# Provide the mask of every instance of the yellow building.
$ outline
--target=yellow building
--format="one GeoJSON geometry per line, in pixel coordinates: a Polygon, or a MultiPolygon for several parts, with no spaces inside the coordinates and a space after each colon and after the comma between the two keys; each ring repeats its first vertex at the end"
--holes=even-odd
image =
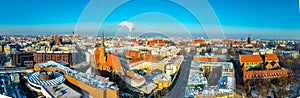
{"type": "Polygon", "coordinates": [[[42,41],[38,44],[43,44],[49,46],[50,46],[50,42],[48,41],[42,41]]]}
{"type": "Polygon", "coordinates": [[[153,71],[155,70],[159,70],[164,71],[164,63],[160,62],[156,63],[143,61],[139,61],[141,62],[134,63],[129,65],[130,68],[128,69],[133,70],[147,70],[147,72],[145,73],[149,74],[153,71]]]}

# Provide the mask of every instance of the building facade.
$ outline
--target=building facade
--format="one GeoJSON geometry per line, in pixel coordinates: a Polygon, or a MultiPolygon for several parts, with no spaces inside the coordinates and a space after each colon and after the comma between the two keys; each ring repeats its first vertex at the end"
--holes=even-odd
{"type": "Polygon", "coordinates": [[[37,63],[43,63],[49,61],[61,62],[61,61],[66,63],[70,65],[68,66],[72,66],[73,65],[72,58],[72,53],[66,52],[68,53],[64,52],[58,52],[60,53],[56,52],[58,53],[53,52],[49,53],[50,52],[46,53],[48,52],[38,52],[33,54],[34,60],[37,63]]]}
{"type": "Polygon", "coordinates": [[[239,58],[239,62],[241,67],[241,71],[243,75],[243,81],[249,80],[252,79],[264,79],[273,78],[277,78],[282,76],[293,75],[291,70],[289,69],[285,69],[280,67],[279,62],[279,60],[276,54],[265,54],[261,55],[257,54],[253,55],[252,54],[250,55],[240,55],[239,58]]]}
{"type": "Polygon", "coordinates": [[[34,52],[15,52],[11,54],[11,65],[15,65],[19,67],[26,67],[33,66],[34,62],[34,55],[33,57],[34,52]]]}

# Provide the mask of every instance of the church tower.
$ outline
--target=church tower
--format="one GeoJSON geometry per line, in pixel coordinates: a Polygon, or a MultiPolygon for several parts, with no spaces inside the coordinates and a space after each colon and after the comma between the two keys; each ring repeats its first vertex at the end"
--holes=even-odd
{"type": "Polygon", "coordinates": [[[106,57],[105,48],[104,32],[102,32],[102,42],[100,47],[96,47],[96,49],[94,53],[96,66],[100,71],[105,71],[110,72],[110,68],[111,67],[107,66],[106,60],[107,61],[106,57]]]}
{"type": "Polygon", "coordinates": [[[106,63],[106,58],[105,51],[105,47],[104,40],[105,42],[104,37],[104,32],[102,32],[102,43],[100,47],[100,59],[99,57],[100,65],[99,67],[101,67],[98,69],[103,70],[107,70],[106,66],[107,68],[106,63]]]}

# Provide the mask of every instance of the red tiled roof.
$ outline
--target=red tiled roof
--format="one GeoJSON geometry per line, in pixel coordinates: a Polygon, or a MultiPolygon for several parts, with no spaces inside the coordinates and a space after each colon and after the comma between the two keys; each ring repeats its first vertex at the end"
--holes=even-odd
{"type": "Polygon", "coordinates": [[[125,54],[126,57],[131,58],[138,58],[140,55],[139,51],[133,50],[127,50],[125,54]]]}
{"type": "Polygon", "coordinates": [[[126,75],[131,78],[131,79],[135,81],[140,82],[146,79],[142,77],[136,77],[137,74],[133,72],[126,72],[126,75]]]}
{"type": "Polygon", "coordinates": [[[121,64],[119,57],[111,54],[107,54],[107,66],[111,67],[114,71],[118,72],[122,72],[123,70],[123,66],[121,64]]]}
{"type": "Polygon", "coordinates": [[[132,72],[126,72],[126,75],[129,77],[134,77],[134,73],[132,72]]]}
{"type": "Polygon", "coordinates": [[[196,39],[192,41],[196,44],[200,43],[201,44],[202,44],[206,41],[201,39],[200,39],[196,39]]]}
{"type": "Polygon", "coordinates": [[[226,39],[225,42],[227,44],[229,44],[233,42],[232,40],[226,39]]]}
{"type": "Polygon", "coordinates": [[[142,61],[142,58],[136,58],[134,59],[129,61],[130,64],[133,63],[137,62],[142,61]]]}
{"type": "Polygon", "coordinates": [[[240,62],[263,62],[263,60],[260,55],[240,55],[240,62]]]}
{"type": "Polygon", "coordinates": [[[99,48],[96,48],[95,52],[94,50],[94,56],[96,61],[94,62],[97,64],[101,63],[100,62],[99,60],[100,56],[100,52],[99,48]]]}
{"type": "Polygon", "coordinates": [[[266,54],[265,57],[266,60],[269,61],[273,61],[274,60],[275,61],[279,60],[276,54],[266,54]]]}
{"type": "Polygon", "coordinates": [[[155,63],[159,62],[162,58],[163,57],[159,55],[145,54],[143,55],[142,55],[145,61],[151,62],[155,62],[155,63]]]}
{"type": "Polygon", "coordinates": [[[151,45],[156,45],[154,44],[161,45],[165,45],[167,44],[163,41],[151,40],[153,41],[149,41],[148,44],[151,45]]]}
{"type": "Polygon", "coordinates": [[[248,79],[258,79],[271,78],[275,78],[280,77],[286,75],[292,75],[292,70],[290,69],[282,69],[284,70],[278,69],[280,70],[271,70],[255,71],[247,71],[243,73],[243,75],[244,81],[248,79]]]}

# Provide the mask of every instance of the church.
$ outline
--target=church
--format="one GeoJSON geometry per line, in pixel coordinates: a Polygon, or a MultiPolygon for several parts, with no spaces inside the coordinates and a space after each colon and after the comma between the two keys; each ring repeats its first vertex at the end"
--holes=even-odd
{"type": "Polygon", "coordinates": [[[106,53],[105,50],[106,49],[105,45],[104,32],[102,32],[102,41],[100,46],[96,46],[96,48],[94,52],[94,63],[95,63],[93,67],[98,70],[100,75],[105,76],[112,77],[114,75],[120,74],[124,74],[123,69],[123,65],[122,67],[121,62],[118,56],[111,54],[106,53]]]}

